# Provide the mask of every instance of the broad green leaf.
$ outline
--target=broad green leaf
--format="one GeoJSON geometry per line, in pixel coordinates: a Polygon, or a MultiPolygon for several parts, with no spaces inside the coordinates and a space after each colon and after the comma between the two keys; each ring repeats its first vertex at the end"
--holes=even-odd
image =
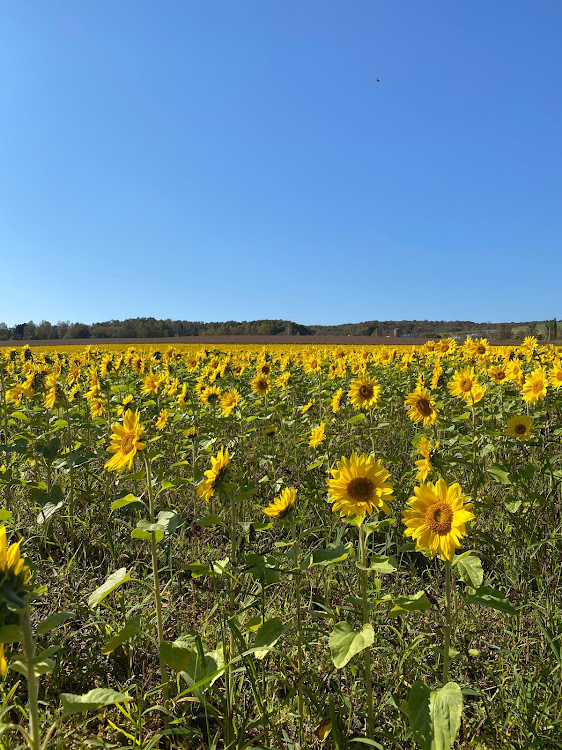
{"type": "Polygon", "coordinates": [[[0,512],[0,524],[4,523],[11,520],[12,518],[12,511],[4,510],[6,509],[1,509],[0,512]]]}
{"type": "Polygon", "coordinates": [[[366,419],[366,416],[364,412],[360,412],[360,413],[348,419],[347,422],[349,424],[353,424],[357,423],[366,419]]]}
{"type": "Polygon", "coordinates": [[[431,604],[424,591],[420,591],[412,596],[399,597],[393,598],[389,596],[384,598],[381,603],[391,602],[392,606],[389,614],[392,618],[409,612],[419,611],[431,608],[431,604]]]}
{"type": "Polygon", "coordinates": [[[125,643],[140,632],[141,626],[141,616],[139,615],[129,620],[121,631],[120,631],[106,642],[100,652],[105,655],[112,653],[117,648],[125,643]]]}
{"type": "Polygon", "coordinates": [[[64,611],[51,615],[39,623],[37,627],[37,634],[43,635],[68,620],[76,616],[74,612],[68,612],[64,611]]]}
{"type": "Polygon", "coordinates": [[[78,695],[63,693],[60,697],[60,701],[62,709],[62,716],[64,717],[74,713],[84,712],[98,709],[104,706],[125,702],[129,702],[132,698],[127,694],[121,693],[108,688],[96,688],[83,695],[78,695]]]}
{"type": "Polygon", "coordinates": [[[374,641],[374,631],[372,625],[367,622],[357,634],[347,622],[341,622],[336,624],[332,633],[329,639],[329,644],[332,660],[336,668],[342,668],[349,662],[351,658],[365,649],[370,647],[374,641]]]}
{"type": "Polygon", "coordinates": [[[6,644],[10,643],[21,642],[23,637],[20,629],[18,625],[5,625],[0,628],[0,643],[4,643],[6,644]]]}
{"type": "Polygon", "coordinates": [[[91,594],[88,599],[88,606],[92,608],[96,607],[101,601],[122,584],[130,580],[130,575],[126,568],[123,567],[108,577],[106,581],[91,594]]]}
{"type": "Polygon", "coordinates": [[[201,527],[210,526],[224,526],[224,523],[220,516],[216,514],[210,514],[196,520],[196,524],[201,527]]]}
{"type": "Polygon", "coordinates": [[[36,520],[38,525],[41,525],[51,518],[64,504],[64,501],[61,501],[55,504],[48,502],[46,503],[38,515],[36,520]]]}
{"type": "Polygon", "coordinates": [[[244,629],[249,632],[256,632],[263,623],[263,617],[260,615],[256,615],[248,620],[244,625],[244,629]]]}
{"type": "Polygon", "coordinates": [[[511,615],[517,615],[517,611],[509,601],[505,595],[493,588],[485,586],[467,589],[467,601],[473,604],[478,604],[482,606],[487,606],[511,615]]]}
{"type": "Polygon", "coordinates": [[[509,472],[502,467],[496,464],[494,464],[488,468],[487,472],[496,479],[503,484],[507,485],[512,484],[511,478],[509,472]]]}
{"type": "Polygon", "coordinates": [[[195,562],[187,565],[184,568],[184,569],[191,572],[193,578],[201,577],[205,575],[209,575],[213,572],[211,567],[198,561],[195,562]]]}
{"type": "Polygon", "coordinates": [[[363,527],[365,535],[365,538],[368,538],[372,533],[386,529],[395,523],[395,519],[391,518],[385,518],[380,520],[372,522],[364,523],[363,527]]]}
{"type": "Polygon", "coordinates": [[[131,493],[130,493],[125,496],[117,499],[111,504],[111,510],[113,511],[125,507],[132,505],[139,507],[144,507],[142,500],[131,493]]]}
{"type": "Polygon", "coordinates": [[[460,580],[474,588],[481,586],[483,579],[483,569],[480,559],[475,555],[466,553],[454,559],[453,565],[460,580]]]}
{"type": "Polygon", "coordinates": [[[462,711],[462,692],[458,684],[450,682],[438,690],[432,691],[424,684],[420,682],[415,682],[411,689],[408,701],[408,716],[415,740],[422,750],[451,750],[460,727],[462,711]]]}
{"type": "Polygon", "coordinates": [[[132,538],[147,539],[151,539],[153,531],[155,533],[156,541],[161,541],[166,533],[170,534],[174,532],[181,523],[181,518],[174,511],[167,510],[159,512],[157,521],[154,524],[144,519],[139,520],[136,527],[131,534],[132,538]]]}
{"type": "Polygon", "coordinates": [[[397,569],[398,565],[396,558],[392,556],[373,555],[368,566],[364,566],[359,563],[356,563],[357,568],[368,571],[374,571],[381,574],[393,573],[397,569]]]}
{"type": "Polygon", "coordinates": [[[318,566],[322,566],[324,567],[331,564],[344,561],[349,555],[352,549],[352,544],[346,544],[327,549],[318,550],[313,553],[311,567],[318,566]]]}
{"type": "Polygon", "coordinates": [[[310,471],[321,466],[324,462],[324,458],[322,458],[315,461],[306,467],[306,471],[310,471]]]}
{"type": "Polygon", "coordinates": [[[263,659],[279,639],[288,629],[279,618],[273,618],[263,623],[263,624],[256,633],[255,644],[256,649],[255,656],[259,660],[263,659]]]}

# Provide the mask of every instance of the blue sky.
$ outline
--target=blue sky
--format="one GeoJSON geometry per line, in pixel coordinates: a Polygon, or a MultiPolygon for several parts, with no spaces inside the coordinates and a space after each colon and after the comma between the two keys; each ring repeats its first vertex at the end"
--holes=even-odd
{"type": "Polygon", "coordinates": [[[94,321],[139,316],[207,321],[286,318],[309,325],[378,319],[470,319],[475,321],[536,320],[562,316],[560,286],[562,275],[561,149],[562,5],[559,0],[470,0],[344,0],[197,0],[46,0],[41,3],[6,0],[0,32],[0,319],[11,325],[33,319],[94,321]]]}

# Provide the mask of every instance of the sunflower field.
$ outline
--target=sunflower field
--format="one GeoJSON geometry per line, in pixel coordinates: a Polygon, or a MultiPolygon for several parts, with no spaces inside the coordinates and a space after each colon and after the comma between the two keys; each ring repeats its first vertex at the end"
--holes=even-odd
{"type": "Polygon", "coordinates": [[[520,347],[491,347],[486,340],[442,340],[417,346],[224,346],[210,350],[205,345],[0,348],[0,748],[70,748],[349,749],[562,748],[562,603],[560,594],[562,522],[562,348],[528,339],[520,347]]]}

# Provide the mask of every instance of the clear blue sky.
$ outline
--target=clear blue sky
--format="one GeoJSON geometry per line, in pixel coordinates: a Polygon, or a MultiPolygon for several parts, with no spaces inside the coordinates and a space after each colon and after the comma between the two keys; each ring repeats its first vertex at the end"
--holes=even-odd
{"type": "Polygon", "coordinates": [[[11,325],[30,320],[94,321],[139,316],[201,320],[284,318],[307,324],[386,319],[534,320],[561,316],[562,252],[562,101],[561,0],[435,0],[65,0],[5,0],[0,30],[0,319],[11,325]]]}

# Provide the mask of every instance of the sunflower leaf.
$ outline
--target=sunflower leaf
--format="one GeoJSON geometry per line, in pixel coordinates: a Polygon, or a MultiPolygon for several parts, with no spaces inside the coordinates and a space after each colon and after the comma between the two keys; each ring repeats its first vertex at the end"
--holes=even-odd
{"type": "Polygon", "coordinates": [[[371,624],[365,624],[361,630],[357,634],[347,622],[341,622],[336,624],[329,639],[329,644],[332,660],[336,668],[343,668],[351,659],[351,658],[365,649],[370,647],[374,641],[374,630],[371,624]]]}

